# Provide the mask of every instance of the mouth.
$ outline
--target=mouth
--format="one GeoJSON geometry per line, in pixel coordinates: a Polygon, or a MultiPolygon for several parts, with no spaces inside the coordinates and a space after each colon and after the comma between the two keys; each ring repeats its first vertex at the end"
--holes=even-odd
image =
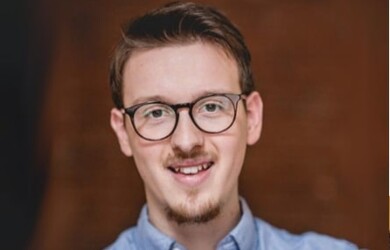
{"type": "Polygon", "coordinates": [[[204,172],[211,168],[214,164],[215,163],[211,161],[209,162],[193,165],[181,165],[169,166],[168,169],[175,174],[181,174],[187,176],[191,176],[196,175],[200,173],[204,172]]]}

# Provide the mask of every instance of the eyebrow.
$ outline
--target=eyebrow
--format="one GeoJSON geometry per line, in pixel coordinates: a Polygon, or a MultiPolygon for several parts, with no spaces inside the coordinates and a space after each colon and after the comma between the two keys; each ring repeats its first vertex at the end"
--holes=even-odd
{"type": "Polygon", "coordinates": [[[153,95],[155,96],[142,97],[135,99],[132,105],[136,105],[142,103],[155,102],[159,101],[160,102],[169,102],[166,100],[168,99],[164,97],[159,95],[153,95]]]}
{"type": "MultiPolygon", "coordinates": [[[[169,104],[174,104],[174,102],[168,100],[169,98],[159,95],[152,95],[154,96],[140,97],[135,99],[132,105],[136,105],[138,104],[152,102],[161,102],[169,104]]],[[[230,93],[229,91],[213,90],[212,91],[208,90],[209,91],[203,91],[199,93],[198,93],[191,98],[193,99],[187,102],[191,102],[201,97],[214,94],[230,93]]]]}

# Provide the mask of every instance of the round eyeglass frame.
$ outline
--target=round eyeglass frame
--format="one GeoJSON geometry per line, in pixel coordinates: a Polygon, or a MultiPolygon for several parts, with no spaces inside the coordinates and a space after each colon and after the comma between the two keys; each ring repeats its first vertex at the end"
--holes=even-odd
{"type": "Polygon", "coordinates": [[[234,123],[236,118],[238,103],[241,100],[246,100],[247,95],[243,93],[239,94],[223,93],[215,93],[217,94],[212,94],[200,97],[196,99],[192,102],[186,103],[170,104],[163,102],[159,101],[151,102],[147,102],[134,105],[130,107],[121,109],[121,111],[124,115],[127,114],[130,118],[133,127],[138,136],[146,140],[151,141],[160,141],[165,139],[172,135],[176,129],[180,116],[179,109],[188,108],[188,113],[194,125],[201,131],[210,134],[216,134],[221,133],[229,129],[234,123]],[[233,105],[234,109],[234,114],[231,123],[225,128],[221,130],[217,131],[212,131],[212,132],[202,129],[197,123],[193,116],[192,111],[195,104],[199,101],[203,99],[212,97],[214,96],[223,96],[228,98],[233,105]],[[171,131],[167,135],[160,138],[154,139],[149,138],[142,135],[137,129],[135,125],[134,116],[137,110],[143,106],[150,104],[161,104],[169,106],[175,113],[175,123],[171,131]]]}

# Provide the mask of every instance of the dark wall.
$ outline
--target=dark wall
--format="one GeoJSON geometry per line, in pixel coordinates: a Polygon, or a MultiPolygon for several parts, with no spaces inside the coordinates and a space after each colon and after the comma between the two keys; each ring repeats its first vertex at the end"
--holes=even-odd
{"type": "MultiPolygon", "coordinates": [[[[257,87],[263,98],[265,109],[263,133],[260,142],[248,150],[248,155],[240,181],[241,193],[247,200],[255,214],[276,225],[297,233],[312,230],[344,238],[370,249],[387,249],[387,219],[388,123],[388,1],[339,1],[289,0],[267,1],[214,1],[206,2],[223,10],[242,30],[252,54],[257,87]]],[[[41,0],[35,13],[48,17],[34,28],[39,31],[45,26],[51,36],[44,44],[48,58],[41,76],[44,86],[39,133],[40,142],[37,155],[40,162],[46,162],[48,167],[41,169],[47,178],[31,246],[38,249],[100,249],[113,241],[122,230],[135,223],[144,200],[143,187],[132,160],[122,155],[109,125],[109,111],[112,106],[108,85],[108,65],[112,49],[120,35],[120,27],[126,20],[151,8],[161,5],[162,1],[147,1],[142,5],[137,1],[89,1],[57,1],[41,0]]]]}
{"type": "Polygon", "coordinates": [[[0,45],[0,104],[1,108],[0,123],[0,187],[1,197],[0,201],[1,241],[1,249],[24,249],[28,244],[35,227],[38,212],[43,198],[46,172],[45,167],[45,162],[38,159],[38,127],[42,105],[42,94],[50,50],[50,33],[48,24],[38,29],[37,25],[39,21],[45,19],[45,15],[39,15],[39,8],[28,1],[18,0],[14,1],[2,1],[0,9],[0,28],[1,32],[0,45]]]}

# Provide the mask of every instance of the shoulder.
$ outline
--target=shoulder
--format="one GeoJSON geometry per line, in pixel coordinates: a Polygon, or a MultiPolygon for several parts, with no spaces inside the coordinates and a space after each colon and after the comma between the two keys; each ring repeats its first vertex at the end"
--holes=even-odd
{"type": "Polygon", "coordinates": [[[255,222],[258,234],[259,234],[259,249],[268,249],[272,246],[272,249],[296,250],[326,250],[330,249],[337,250],[354,250],[358,249],[357,246],[347,241],[342,239],[338,239],[325,235],[320,234],[313,232],[308,232],[300,235],[294,234],[282,229],[277,228],[258,218],[255,218],[255,222]]]}
{"type": "Polygon", "coordinates": [[[134,239],[135,237],[135,227],[132,227],[122,232],[114,242],[103,250],[121,250],[126,249],[133,250],[137,249],[134,239]]]}

